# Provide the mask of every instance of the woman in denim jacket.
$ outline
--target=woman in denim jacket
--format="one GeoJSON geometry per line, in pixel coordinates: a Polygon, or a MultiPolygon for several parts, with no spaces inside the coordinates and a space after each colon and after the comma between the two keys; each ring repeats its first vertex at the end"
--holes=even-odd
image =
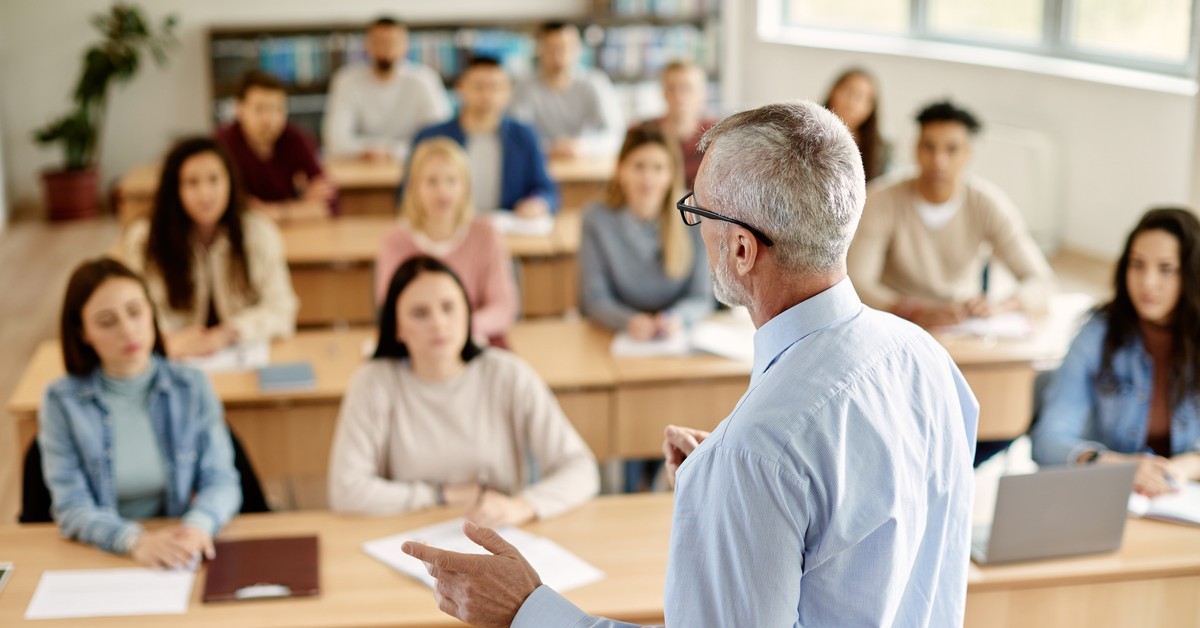
{"type": "Polygon", "coordinates": [[[1115,271],[1115,298],[1097,311],[1077,335],[1045,395],[1042,410],[1032,433],[1034,459],[1041,465],[1137,462],[1135,490],[1150,497],[1173,491],[1184,481],[1200,479],[1200,315],[1200,220],[1185,209],[1165,208],[1148,211],[1130,234],[1115,271]]]}
{"type": "Polygon", "coordinates": [[[212,537],[238,511],[242,499],[239,476],[234,466],[231,441],[221,406],[205,376],[197,370],[167,363],[145,284],[135,273],[114,260],[102,258],[78,266],[69,280],[61,321],[61,341],[67,374],[47,388],[39,414],[38,442],[42,452],[44,475],[52,497],[52,512],[62,535],[117,553],[129,554],[140,563],[160,567],[184,566],[200,553],[213,555],[212,537]],[[156,517],[182,518],[179,525],[146,530],[135,520],[156,517]]]}

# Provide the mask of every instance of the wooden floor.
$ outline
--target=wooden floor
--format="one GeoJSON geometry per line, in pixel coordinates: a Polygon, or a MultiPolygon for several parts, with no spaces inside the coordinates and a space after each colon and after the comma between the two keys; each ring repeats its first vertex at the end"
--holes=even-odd
{"type": "MultiPolygon", "coordinates": [[[[10,225],[0,236],[0,346],[5,357],[0,360],[0,403],[5,405],[23,370],[27,359],[40,341],[56,336],[61,300],[69,272],[78,262],[105,252],[117,238],[120,228],[114,219],[99,219],[60,225],[29,221],[10,225]]],[[[1078,254],[1064,253],[1051,260],[1064,291],[1085,292],[1102,299],[1106,296],[1111,270],[1110,263],[1078,254]]],[[[23,458],[24,452],[15,451],[16,431],[13,419],[4,413],[0,434],[0,521],[14,521],[19,507],[20,479],[17,475],[18,464],[10,462],[23,458]]]]}

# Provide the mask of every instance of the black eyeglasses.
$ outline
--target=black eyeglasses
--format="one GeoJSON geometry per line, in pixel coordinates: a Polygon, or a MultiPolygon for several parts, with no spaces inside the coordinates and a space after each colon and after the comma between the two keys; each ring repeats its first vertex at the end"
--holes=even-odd
{"type": "Polygon", "coordinates": [[[690,227],[700,223],[699,216],[734,224],[746,229],[767,247],[773,246],[773,240],[758,229],[744,222],[686,203],[688,199],[693,197],[694,193],[688,192],[676,204],[684,223],[690,227]]]}

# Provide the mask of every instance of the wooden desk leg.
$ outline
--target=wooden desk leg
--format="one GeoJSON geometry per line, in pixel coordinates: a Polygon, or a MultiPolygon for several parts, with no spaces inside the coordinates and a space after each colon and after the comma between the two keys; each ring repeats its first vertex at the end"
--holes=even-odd
{"type": "Polygon", "coordinates": [[[299,301],[297,320],[298,326],[327,326],[335,324],[368,325],[375,323],[373,272],[370,266],[311,265],[294,265],[290,267],[293,286],[299,301]]]}
{"type": "Polygon", "coordinates": [[[980,405],[980,414],[978,428],[978,440],[1005,440],[1019,437],[1027,431],[1032,419],[1033,397],[1033,387],[1036,371],[1028,363],[1014,365],[968,366],[961,369],[980,405]]]}
{"type": "Polygon", "coordinates": [[[329,456],[335,430],[339,406],[336,401],[307,405],[267,406],[226,410],[227,421],[242,443],[254,468],[266,490],[275,491],[267,494],[269,502],[290,509],[327,509],[326,483],[329,456]]]}
{"type": "Polygon", "coordinates": [[[748,378],[731,378],[724,380],[698,382],[679,382],[649,385],[619,385],[615,394],[615,411],[614,456],[622,458],[660,458],[664,430],[667,425],[678,424],[710,431],[732,411],[748,386],[748,378]]]}

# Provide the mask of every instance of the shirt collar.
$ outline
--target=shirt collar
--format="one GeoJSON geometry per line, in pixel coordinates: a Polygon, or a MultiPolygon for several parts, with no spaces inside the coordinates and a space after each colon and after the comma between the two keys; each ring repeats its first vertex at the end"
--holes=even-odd
{"type": "Polygon", "coordinates": [[[778,360],[779,356],[794,344],[808,335],[837,321],[857,314],[862,310],[863,305],[849,278],[848,276],[822,292],[791,307],[763,324],[754,334],[754,364],[752,374],[752,386],[778,360]]]}
{"type": "MultiPolygon", "coordinates": [[[[98,365],[90,374],[80,377],[72,378],[74,391],[77,397],[83,400],[99,397],[102,386],[103,373],[98,365]]],[[[169,369],[165,367],[167,363],[166,359],[159,355],[152,353],[150,368],[154,370],[151,383],[152,390],[159,392],[169,392],[172,384],[169,369]]]]}

